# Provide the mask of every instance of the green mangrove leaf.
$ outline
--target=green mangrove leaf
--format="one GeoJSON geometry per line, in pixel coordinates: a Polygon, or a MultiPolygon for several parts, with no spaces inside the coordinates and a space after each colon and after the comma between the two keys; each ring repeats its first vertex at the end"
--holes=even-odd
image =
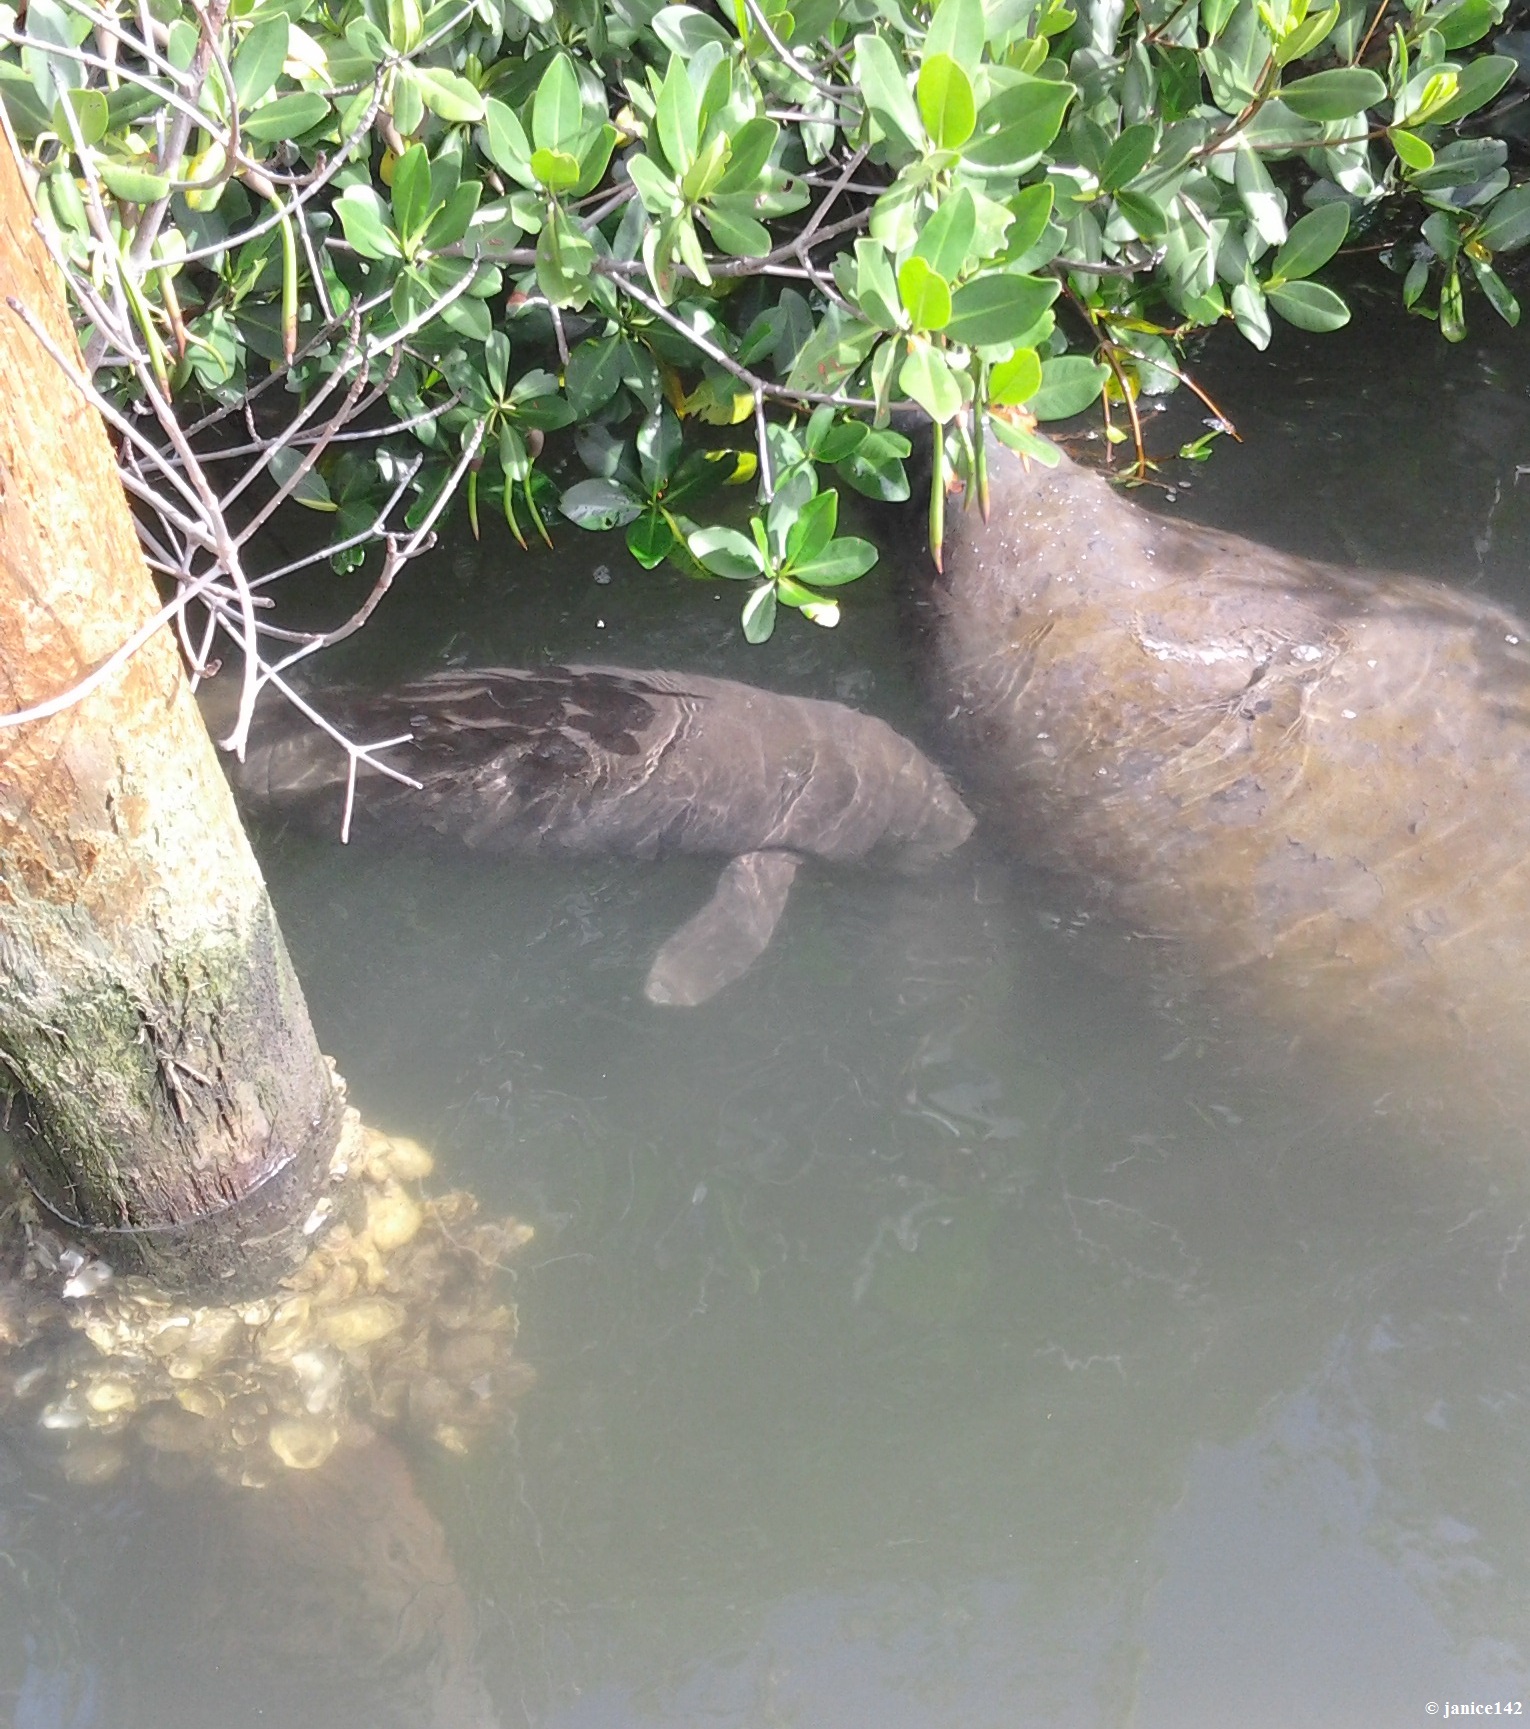
{"type": "Polygon", "coordinates": [[[1320,206],[1303,217],[1292,227],[1285,243],[1276,254],[1271,271],[1270,283],[1308,277],[1328,262],[1338,250],[1347,236],[1350,218],[1347,205],[1335,202],[1320,206]]]}
{"type": "Polygon", "coordinates": [[[793,564],[792,573],[799,580],[823,587],[840,586],[857,579],[873,567],[879,558],[877,548],[870,542],[859,537],[847,536],[833,539],[812,558],[805,558],[793,564]]]}
{"type": "Polygon", "coordinates": [[[1099,173],[1101,189],[1110,192],[1117,191],[1136,178],[1151,160],[1157,141],[1157,126],[1145,122],[1127,127],[1110,146],[1099,173]]]}
{"type": "Polygon", "coordinates": [[[882,329],[890,332],[899,328],[899,300],[896,283],[886,249],[879,241],[864,238],[856,240],[854,249],[855,269],[853,297],[867,317],[882,329]]]}
{"type": "Polygon", "coordinates": [[[743,634],[749,643],[757,645],[769,639],[773,632],[777,613],[776,584],[772,581],[767,581],[756,588],[745,603],[741,616],[743,634]]]}
{"type": "Polygon", "coordinates": [[[1429,117],[1433,124],[1451,124],[1480,108],[1497,96],[1517,70],[1517,61],[1507,56],[1485,56],[1472,61],[1460,71],[1456,97],[1429,117]]]}
{"type": "Polygon", "coordinates": [[[1323,122],[1345,119],[1362,113],[1386,98],[1386,83],[1377,73],[1363,67],[1339,67],[1308,75],[1281,86],[1279,92],[1280,100],[1301,118],[1323,122]]]}
{"type": "Polygon", "coordinates": [[[531,117],[531,141],[536,148],[564,152],[577,157],[578,141],[584,130],[584,114],[577,76],[567,54],[559,53],[551,61],[536,88],[531,117]]]}
{"type": "Polygon", "coordinates": [[[938,55],[949,57],[971,78],[976,75],[982,57],[986,34],[986,24],[982,0],[938,0],[924,41],[924,53],[926,60],[938,55]]]}
{"type": "Polygon", "coordinates": [[[136,166],[98,157],[94,165],[102,181],[114,196],[126,202],[149,205],[169,196],[170,182],[166,177],[136,166]]]}
{"type": "Polygon", "coordinates": [[[957,149],[971,137],[976,123],[976,110],[971,83],[959,64],[947,54],[937,54],[926,59],[921,68],[916,87],[918,107],[926,130],[937,149],[957,149]]]}
{"type": "Polygon", "coordinates": [[[746,258],[765,257],[772,249],[772,238],[768,229],[745,211],[729,206],[720,198],[701,208],[700,217],[707,225],[718,247],[730,256],[746,258]]]}
{"type": "Polygon", "coordinates": [[[925,135],[918,108],[908,86],[902,65],[887,41],[879,34],[862,34],[855,39],[855,79],[876,121],[891,140],[916,153],[923,149],[925,135]]]}
{"type": "Polygon", "coordinates": [[[1060,293],[1061,284],[1055,279],[1007,273],[979,277],[957,289],[951,299],[950,317],[944,326],[948,339],[971,347],[992,346],[1015,342],[1029,331],[1060,293]]]}
{"type": "Polygon", "coordinates": [[[1275,64],[1280,68],[1312,54],[1332,31],[1339,20],[1342,8],[1338,2],[1321,11],[1310,14],[1280,36],[1274,54],[1275,64]]]}
{"type": "Polygon", "coordinates": [[[908,354],[898,374],[899,387],[939,424],[944,425],[960,411],[963,401],[961,389],[944,355],[923,342],[910,342],[908,354]]]}
{"type": "Polygon", "coordinates": [[[655,109],[655,124],[660,145],[670,168],[676,176],[683,176],[695,159],[699,138],[699,103],[684,61],[680,56],[672,54],[655,109]]]}
{"type": "Polygon", "coordinates": [[[780,135],[780,127],[776,122],[758,116],[746,122],[732,137],[726,167],[716,189],[721,194],[743,193],[753,189],[771,158],[780,135]]]}
{"type": "Polygon", "coordinates": [[[1262,351],[1268,347],[1272,333],[1270,321],[1263,291],[1256,283],[1245,282],[1235,286],[1231,293],[1231,305],[1238,330],[1256,349],[1262,351]]]}
{"type": "Polygon", "coordinates": [[[414,70],[424,104],[430,111],[449,124],[476,124],[485,118],[484,102],[479,92],[469,81],[458,74],[441,68],[416,66],[414,70]]]}
{"type": "Polygon", "coordinates": [[[951,317],[952,303],[951,290],[945,279],[932,269],[925,259],[916,254],[905,260],[898,273],[898,288],[903,307],[914,329],[932,331],[942,329],[951,317]]]}
{"type": "Polygon", "coordinates": [[[653,569],[680,547],[681,542],[674,523],[668,513],[658,506],[650,506],[628,526],[625,538],[628,549],[636,561],[645,569],[653,569]]]}
{"type": "Polygon", "coordinates": [[[533,151],[530,165],[533,173],[541,184],[553,192],[567,191],[576,185],[580,177],[578,160],[572,155],[562,151],[539,148],[533,151]]]}
{"type": "Polygon", "coordinates": [[[757,580],[764,571],[764,561],[759,549],[753,540],[736,530],[721,526],[711,526],[694,531],[687,536],[688,549],[697,562],[713,574],[729,580],[757,580]]]}
{"type": "Polygon", "coordinates": [[[1041,366],[1042,377],[1040,387],[1029,400],[1030,412],[1039,420],[1055,420],[1069,418],[1084,411],[1099,397],[1109,376],[1109,367],[1081,355],[1066,355],[1045,360],[1041,366]]]}
{"type": "Polygon", "coordinates": [[[1287,281],[1266,284],[1265,293],[1269,302],[1287,322],[1308,331],[1326,332],[1338,329],[1348,323],[1350,316],[1349,308],[1339,294],[1324,285],[1307,281],[1287,281]]]}
{"type": "Polygon", "coordinates": [[[832,488],[811,497],[802,507],[787,532],[785,546],[785,560],[787,568],[794,570],[816,558],[831,541],[837,522],[838,495],[832,488]]]}
{"type": "Polygon", "coordinates": [[[984,174],[1016,174],[1031,166],[1055,140],[1068,106],[1077,90],[1071,83],[1024,76],[992,97],[977,114],[974,134],[962,147],[962,165],[984,174]]]}
{"type": "Polygon", "coordinates": [[[605,530],[633,522],[645,509],[645,502],[616,481],[598,477],[576,483],[562,494],[559,507],[563,514],[581,527],[593,530],[605,530]]]}
{"type": "Polygon", "coordinates": [[[948,283],[955,281],[967,267],[976,227],[976,209],[972,193],[965,187],[959,187],[944,199],[922,229],[913,254],[922,259],[948,283]]]}
{"type": "Polygon", "coordinates": [[[1449,341],[1455,343],[1463,341],[1466,335],[1466,325],[1464,309],[1464,298],[1458,269],[1453,265],[1447,272],[1441,292],[1439,307],[1439,324],[1442,335],[1449,341]]]}
{"type": "Polygon", "coordinates": [[[1472,257],[1470,263],[1479,286],[1498,315],[1511,327],[1517,326],[1520,316],[1520,307],[1516,298],[1503,280],[1489,264],[1472,257]]]}
{"type": "Polygon", "coordinates": [[[1013,407],[1027,403],[1042,386],[1042,361],[1034,348],[1021,348],[1008,359],[992,366],[987,379],[989,405],[1013,407]]]}
{"type": "Polygon", "coordinates": [[[1435,156],[1432,147],[1416,133],[1395,125],[1388,130],[1388,137],[1400,162],[1410,170],[1426,170],[1434,164],[1435,156]]]}
{"type": "Polygon", "coordinates": [[[299,138],[324,122],[331,112],[331,103],[319,93],[298,91],[280,95],[242,119],[241,132],[244,137],[263,143],[299,138]]]}
{"type": "Polygon", "coordinates": [[[252,109],[271,91],[281,73],[287,55],[289,30],[287,17],[282,13],[253,25],[245,35],[233,58],[233,72],[238,105],[241,111],[252,109]]]}
{"type": "Polygon", "coordinates": [[[65,92],[53,105],[53,129],[62,140],[71,140],[72,136],[64,110],[65,102],[72,113],[82,142],[87,149],[95,146],[109,132],[110,112],[106,95],[98,90],[77,88],[65,92]]]}
{"type": "Polygon", "coordinates": [[[414,144],[394,164],[391,198],[394,226],[406,254],[411,252],[415,243],[428,224],[432,211],[430,161],[424,144],[414,144]]]}
{"type": "MultiPolygon", "coordinates": [[[[873,499],[888,502],[904,502],[910,497],[910,486],[903,463],[912,450],[906,437],[887,429],[871,429],[852,453],[835,464],[836,473],[857,491],[873,499]]],[[[895,344],[886,344],[886,352],[895,354],[895,344]]]]}
{"type": "Polygon", "coordinates": [[[1486,211],[1472,237],[1476,243],[1490,252],[1515,250],[1530,240],[1530,184],[1524,184],[1504,193],[1486,211]]]}
{"type": "Polygon", "coordinates": [[[1162,238],[1168,231],[1169,217],[1155,198],[1141,192],[1123,189],[1114,194],[1116,206],[1141,238],[1152,241],[1162,238]]]}
{"type": "Polygon", "coordinates": [[[484,138],[489,156],[496,166],[527,188],[537,183],[530,167],[531,146],[519,119],[511,108],[491,96],[485,100],[484,138]]]}

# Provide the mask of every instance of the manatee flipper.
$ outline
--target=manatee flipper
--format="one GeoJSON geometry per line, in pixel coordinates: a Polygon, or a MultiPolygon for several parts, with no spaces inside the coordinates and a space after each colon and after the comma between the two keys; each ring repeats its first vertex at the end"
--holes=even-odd
{"type": "Polygon", "coordinates": [[[800,860],[795,854],[777,849],[747,852],[730,860],[709,902],[666,941],[652,963],[643,992],[656,1005],[698,1006],[743,974],[768,945],[785,906],[800,860]]]}

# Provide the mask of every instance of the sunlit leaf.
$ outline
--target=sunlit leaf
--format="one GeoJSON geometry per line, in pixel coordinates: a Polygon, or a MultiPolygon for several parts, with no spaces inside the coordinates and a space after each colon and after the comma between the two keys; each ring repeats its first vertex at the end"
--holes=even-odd
{"type": "Polygon", "coordinates": [[[715,190],[722,194],[741,193],[753,189],[774,151],[780,134],[780,127],[776,122],[758,116],[746,122],[730,140],[730,152],[725,170],[715,190]]]}
{"type": "Polygon", "coordinates": [[[769,639],[774,629],[777,611],[776,587],[773,581],[764,583],[755,589],[745,603],[741,616],[742,627],[746,640],[757,645],[769,639]]]}
{"type": "Polygon", "coordinates": [[[918,76],[916,94],[920,114],[927,132],[939,149],[959,148],[972,134],[976,121],[976,110],[971,83],[959,64],[947,55],[937,54],[925,60],[918,76]]]}
{"type": "Polygon", "coordinates": [[[61,139],[71,139],[72,135],[63,109],[66,102],[72,115],[82,143],[87,147],[97,144],[107,133],[110,123],[110,111],[105,94],[97,90],[80,88],[65,92],[55,103],[53,111],[54,129],[61,139]]]}
{"type": "Polygon", "coordinates": [[[114,196],[127,202],[149,205],[169,196],[170,182],[166,177],[135,166],[99,158],[94,165],[102,181],[114,196]]]}
{"type": "Polygon", "coordinates": [[[437,67],[415,66],[414,72],[426,107],[449,124],[477,123],[485,117],[484,102],[478,90],[466,79],[456,73],[437,67]]]}
{"type": "Polygon", "coordinates": [[[1261,351],[1268,347],[1272,334],[1270,321],[1263,291],[1254,283],[1242,283],[1234,287],[1231,294],[1231,305],[1238,330],[1255,348],[1261,351]]]}
{"type": "Polygon", "coordinates": [[[1388,137],[1399,159],[1407,169],[1426,170],[1434,164],[1435,156],[1432,147],[1415,133],[1401,127],[1394,126],[1388,130],[1388,137]]]}
{"type": "Polygon", "coordinates": [[[1292,281],[1266,285],[1265,293],[1269,302],[1287,322],[1309,331],[1326,332],[1340,328],[1350,320],[1349,308],[1339,294],[1324,285],[1306,281],[1292,281]]]}
{"type": "Polygon", "coordinates": [[[594,530],[605,530],[633,522],[645,508],[645,502],[616,481],[598,477],[577,483],[563,492],[559,505],[561,512],[581,527],[594,530]]]}
{"type": "Polygon", "coordinates": [[[1498,95],[1517,71],[1517,62],[1508,56],[1484,56],[1469,63],[1459,73],[1458,92],[1454,99],[1430,116],[1432,124],[1450,124],[1477,110],[1498,95]]]}
{"type": "Polygon", "coordinates": [[[680,544],[673,525],[667,514],[657,507],[644,510],[628,527],[625,538],[628,549],[636,561],[645,569],[653,569],[673,552],[680,544]]]}
{"type": "Polygon", "coordinates": [[[949,285],[924,259],[916,254],[907,259],[899,270],[897,279],[900,298],[904,309],[915,330],[939,330],[949,321],[952,309],[952,298],[949,285]]]}
{"type": "Polygon", "coordinates": [[[989,100],[977,115],[975,133],[962,148],[963,164],[985,172],[1014,173],[1032,164],[1056,137],[1068,105],[1075,93],[1075,86],[1064,82],[1028,77],[1005,88],[989,100]]]}
{"type": "Polygon", "coordinates": [[[1006,360],[992,367],[988,375],[988,400],[991,404],[1014,407],[1027,403],[1042,385],[1042,362],[1035,348],[1023,348],[1006,360]]]}
{"type": "Polygon", "coordinates": [[[720,526],[698,529],[687,537],[689,551],[702,566],[713,574],[730,580],[757,579],[764,569],[763,560],[756,543],[736,530],[720,526]]]}
{"type": "Polygon", "coordinates": [[[962,392],[942,353],[923,343],[913,343],[898,375],[898,382],[903,391],[921,406],[932,419],[941,424],[948,423],[962,407],[962,392]]]}
{"type": "Polygon", "coordinates": [[[417,144],[410,147],[395,164],[391,191],[394,226],[403,243],[406,253],[427,225],[431,212],[431,181],[429,157],[424,144],[417,144]]]}
{"type": "Polygon", "coordinates": [[[728,207],[719,200],[703,208],[700,213],[718,247],[730,256],[748,258],[764,257],[773,249],[770,231],[753,217],[728,207]]]}
{"type": "Polygon", "coordinates": [[[878,551],[874,543],[858,537],[844,536],[832,540],[812,558],[804,558],[793,565],[793,574],[800,580],[821,587],[839,586],[857,579],[871,569],[878,560],[878,551]]]}
{"type": "Polygon", "coordinates": [[[1530,240],[1530,184],[1524,184],[1506,192],[1495,201],[1483,217],[1473,236],[1475,241],[1490,252],[1514,250],[1530,240]]]}

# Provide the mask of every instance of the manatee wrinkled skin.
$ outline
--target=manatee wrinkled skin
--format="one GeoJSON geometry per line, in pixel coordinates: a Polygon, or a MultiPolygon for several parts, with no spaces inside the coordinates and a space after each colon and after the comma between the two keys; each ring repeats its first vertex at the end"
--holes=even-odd
{"type": "MultiPolygon", "coordinates": [[[[924,868],[962,843],[974,821],[941,771],[886,723],[831,702],[773,693],[728,680],[670,672],[579,667],[450,669],[388,692],[330,691],[316,700],[327,717],[357,742],[409,735],[383,759],[423,784],[414,790],[363,766],[356,781],[356,827],[442,837],[491,853],[654,856],[672,852],[722,855],[733,860],[708,906],[664,945],[647,982],[650,1000],[679,1005],[699,1004],[742,973],[769,942],[802,855],[840,863],[878,857],[904,869],[924,868]]],[[[290,706],[267,700],[258,707],[245,761],[229,765],[236,785],[255,800],[336,832],[348,777],[345,753],[290,706]]]]}
{"type": "Polygon", "coordinates": [[[1425,581],[1337,569],[1149,513],[1067,459],[1050,471],[1004,454],[994,468],[990,523],[967,511],[948,525],[945,571],[930,590],[932,669],[941,710],[981,813],[1005,826],[1020,856],[1079,881],[1132,932],[1161,939],[1236,999],[1323,1038],[1342,1029],[1343,1049],[1470,1052],[1478,1075],[1503,1079],[1524,1066],[1530,967],[1530,632],[1506,609],[1425,581]]]}

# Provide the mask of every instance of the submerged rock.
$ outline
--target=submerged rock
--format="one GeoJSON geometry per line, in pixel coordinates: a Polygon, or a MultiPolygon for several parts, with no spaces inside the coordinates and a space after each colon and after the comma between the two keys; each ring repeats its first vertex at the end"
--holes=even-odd
{"type": "Polygon", "coordinates": [[[514,1357],[515,1311],[500,1300],[497,1279],[508,1255],[530,1238],[531,1228],[517,1220],[478,1222],[474,1199],[458,1190],[437,1196],[412,1195],[404,1185],[431,1165],[425,1150],[366,1128],[347,1110],[323,1227],[315,1231],[309,1256],[272,1295],[231,1307],[177,1302],[143,1279],[112,1279],[90,1296],[64,1299],[59,1284],[69,1265],[33,1225],[34,1252],[23,1253],[7,1290],[11,1333],[0,1353],[0,1423],[52,1433],[63,1447],[62,1468],[74,1481],[100,1479],[98,1438],[110,1433],[119,1464],[140,1456],[164,1477],[174,1456],[237,1485],[266,1483],[279,1465],[311,1471],[339,1446],[367,1443],[378,1428],[412,1427],[453,1453],[508,1416],[509,1402],[529,1385],[531,1370],[514,1357]],[[410,1390],[423,1377],[436,1389],[427,1421],[418,1421],[410,1390]]]}

